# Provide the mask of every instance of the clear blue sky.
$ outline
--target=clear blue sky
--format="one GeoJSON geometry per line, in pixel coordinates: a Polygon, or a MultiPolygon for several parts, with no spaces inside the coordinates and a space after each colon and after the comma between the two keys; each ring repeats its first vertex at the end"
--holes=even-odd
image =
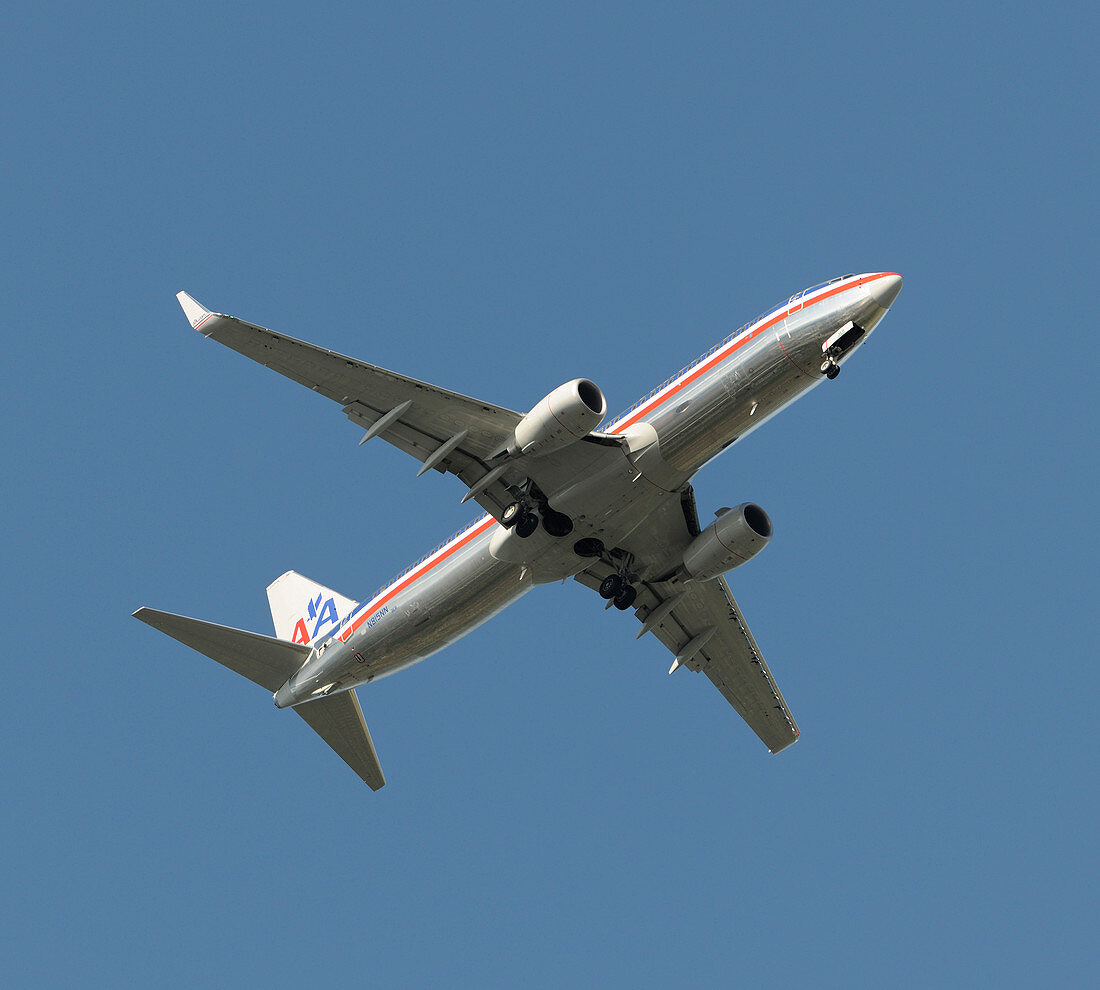
{"type": "Polygon", "coordinates": [[[1096,278],[1094,10],[1089,6],[893,5],[539,4],[42,4],[6,12],[3,78],[3,593],[7,640],[0,814],[5,978],[20,986],[893,986],[1091,984],[1096,975],[1096,369],[1091,297],[1096,278]],[[703,677],[673,675],[657,641],[634,642],[635,623],[574,583],[542,589],[440,656],[359,693],[390,784],[374,795],[291,713],[276,711],[264,692],[129,617],[142,604],[269,632],[265,585],[291,567],[358,599],[472,517],[455,479],[414,478],[416,464],[360,437],[335,406],[191,332],[172,295],[183,287],[210,306],[511,408],[525,409],[560,382],[586,374],[619,410],[744,322],[796,290],[848,271],[899,270],[907,284],[884,325],[843,372],[706,469],[696,482],[701,513],[751,498],[767,507],[778,532],[769,549],[729,579],[803,732],[797,747],[772,758],[703,677]]]}

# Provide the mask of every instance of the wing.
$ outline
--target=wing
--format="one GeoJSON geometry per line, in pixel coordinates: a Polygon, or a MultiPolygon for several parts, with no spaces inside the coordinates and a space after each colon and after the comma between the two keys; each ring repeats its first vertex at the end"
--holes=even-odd
{"type": "Polygon", "coordinates": [[[554,491],[573,478],[590,474],[600,465],[622,462],[624,471],[630,467],[622,458],[619,438],[592,435],[566,449],[537,458],[535,465],[510,458],[506,451],[522,414],[474,399],[354,359],[238,319],[208,310],[183,291],[176,296],[193,328],[205,335],[339,403],[350,420],[366,429],[362,442],[378,436],[422,462],[418,476],[432,469],[455,474],[469,489],[463,501],[472,498],[498,520],[503,509],[516,499],[507,489],[528,477],[544,491],[554,491]]]}
{"type": "MultiPolygon", "coordinates": [[[[636,569],[649,578],[637,583],[636,615],[643,622],[638,638],[651,630],[675,657],[670,673],[681,667],[703,672],[774,754],[796,742],[800,732],[723,577],[707,582],[686,582],[668,574],[681,553],[699,530],[692,491],[688,487],[679,503],[670,498],[632,534],[625,548],[634,556],[636,569]]],[[[610,564],[599,562],[577,576],[579,582],[595,589],[614,570],[610,564]]]]}
{"type": "Polygon", "coordinates": [[[423,462],[420,473],[433,469],[456,474],[472,491],[472,496],[495,516],[511,500],[498,482],[507,467],[495,465],[522,417],[520,413],[476,400],[351,358],[241,320],[209,311],[183,291],[176,295],[192,326],[203,334],[339,403],[350,420],[367,430],[362,442],[376,435],[423,462]]]}

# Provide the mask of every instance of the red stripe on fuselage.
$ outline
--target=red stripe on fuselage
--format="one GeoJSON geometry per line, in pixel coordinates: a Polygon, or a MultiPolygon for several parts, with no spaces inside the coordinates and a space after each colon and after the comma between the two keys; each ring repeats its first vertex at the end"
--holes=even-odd
{"type": "MultiPolygon", "coordinates": [[[[702,363],[689,374],[669,387],[669,391],[657,397],[631,414],[623,421],[614,424],[608,432],[618,432],[626,429],[654,411],[661,405],[737,350],[790,315],[793,309],[789,306],[780,312],[715,354],[711,359],[702,363]]],[[[879,278],[887,276],[894,273],[879,273],[869,278],[861,278],[856,282],[838,286],[821,294],[808,302],[804,299],[799,300],[799,309],[813,305],[839,293],[863,286],[879,278]]]]}
{"type": "Polygon", "coordinates": [[[476,537],[489,529],[496,521],[493,517],[487,516],[472,529],[453,544],[441,551],[436,558],[425,563],[422,568],[412,573],[389,589],[376,601],[372,607],[354,620],[349,629],[340,635],[341,641],[346,642],[355,631],[380,608],[386,604],[396,595],[470,542],[476,537]]]}
{"type": "MultiPolygon", "coordinates": [[[[613,425],[612,430],[620,431],[629,427],[651,412],[745,344],[790,315],[792,307],[788,306],[785,310],[769,319],[751,332],[721,349],[708,361],[703,363],[683,379],[669,387],[669,391],[653,400],[623,421],[613,425]]],[[[403,590],[490,528],[497,521],[491,516],[487,516],[453,544],[440,552],[438,556],[407,576],[389,589],[375,602],[372,607],[354,620],[346,631],[339,634],[340,641],[345,642],[374,614],[403,590]]],[[[841,292],[862,286],[870,282],[894,273],[879,273],[870,278],[860,278],[857,282],[838,286],[817,296],[808,305],[813,305],[841,292]]],[[[804,299],[800,303],[807,305],[804,299]]]]}

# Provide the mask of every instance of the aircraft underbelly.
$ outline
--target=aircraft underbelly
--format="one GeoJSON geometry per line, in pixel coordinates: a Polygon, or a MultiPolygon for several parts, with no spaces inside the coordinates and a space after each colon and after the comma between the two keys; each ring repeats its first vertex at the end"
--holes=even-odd
{"type": "MultiPolygon", "coordinates": [[[[426,575],[393,599],[383,614],[351,638],[342,659],[340,677],[320,675],[318,682],[339,680],[342,688],[382,677],[428,657],[474,630],[538,584],[570,578],[592,562],[572,551],[575,541],[584,536],[595,536],[611,547],[626,539],[666,497],[680,497],[646,482],[624,457],[628,469],[610,478],[594,478],[586,487],[589,499],[577,514],[575,532],[564,538],[554,538],[541,529],[525,540],[496,524],[436,571],[426,575]]],[[[575,509],[581,504],[576,490],[569,505],[575,509]]]]}
{"type": "Polygon", "coordinates": [[[470,632],[534,587],[534,581],[513,564],[495,560],[488,552],[489,536],[487,532],[437,571],[424,576],[393,599],[387,610],[374,624],[352,638],[350,644],[364,659],[360,673],[362,681],[385,676],[431,655],[470,632]]]}

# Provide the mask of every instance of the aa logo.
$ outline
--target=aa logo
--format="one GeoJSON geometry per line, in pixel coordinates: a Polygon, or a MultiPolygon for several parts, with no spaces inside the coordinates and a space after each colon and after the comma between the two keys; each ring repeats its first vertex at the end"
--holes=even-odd
{"type": "Polygon", "coordinates": [[[334,628],[339,625],[339,618],[333,597],[323,601],[323,597],[320,593],[315,600],[311,600],[308,604],[307,616],[299,619],[294,628],[292,639],[294,643],[308,644],[317,638],[323,627],[330,625],[334,628]],[[311,634],[307,625],[307,617],[312,628],[311,634]]]}

